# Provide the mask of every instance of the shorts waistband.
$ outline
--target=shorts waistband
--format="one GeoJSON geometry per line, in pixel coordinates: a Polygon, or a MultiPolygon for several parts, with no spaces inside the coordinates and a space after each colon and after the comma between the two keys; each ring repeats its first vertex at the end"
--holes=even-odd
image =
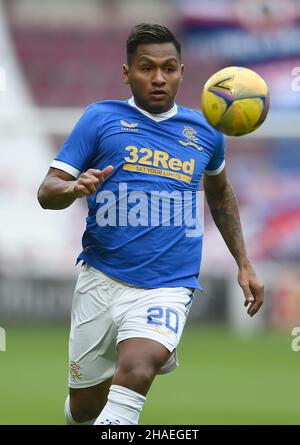
{"type": "Polygon", "coordinates": [[[131,288],[142,289],[144,288],[140,287],[127,283],[115,278],[108,275],[98,269],[95,268],[89,265],[88,263],[84,262],[81,267],[86,270],[90,270],[94,273],[95,273],[109,281],[113,283],[118,283],[124,286],[127,286],[131,288]]]}

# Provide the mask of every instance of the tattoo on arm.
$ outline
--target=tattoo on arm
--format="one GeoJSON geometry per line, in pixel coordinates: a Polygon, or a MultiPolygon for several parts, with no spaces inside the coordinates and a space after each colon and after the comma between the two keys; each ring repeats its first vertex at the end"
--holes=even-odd
{"type": "Polygon", "coordinates": [[[225,188],[219,193],[212,193],[206,192],[207,201],[210,208],[213,219],[231,253],[238,264],[247,260],[247,256],[243,236],[239,213],[238,205],[236,197],[231,185],[228,181],[225,188]]]}

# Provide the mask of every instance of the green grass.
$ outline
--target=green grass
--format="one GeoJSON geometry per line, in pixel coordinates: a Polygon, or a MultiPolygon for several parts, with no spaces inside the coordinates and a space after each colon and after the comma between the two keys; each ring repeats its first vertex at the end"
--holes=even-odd
{"type": "Polygon", "coordinates": [[[185,331],[179,351],[180,368],[168,376],[160,376],[153,385],[149,402],[145,407],[142,419],[150,423],[183,424],[299,424],[300,393],[299,388],[300,355],[290,350],[291,336],[267,333],[248,337],[240,336],[221,329],[198,329],[185,331]]]}
{"type": "MultiPolygon", "coordinates": [[[[141,423],[148,424],[300,424],[300,392],[299,388],[300,354],[291,350],[291,336],[266,332],[251,336],[239,336],[223,328],[206,328],[186,328],[179,349],[180,368],[168,375],[158,377],[150,390],[141,418],[141,423]]],[[[0,424],[64,424],[63,407],[67,389],[67,359],[68,327],[38,327],[22,328],[6,327],[7,343],[7,352],[0,352],[0,424]]]]}

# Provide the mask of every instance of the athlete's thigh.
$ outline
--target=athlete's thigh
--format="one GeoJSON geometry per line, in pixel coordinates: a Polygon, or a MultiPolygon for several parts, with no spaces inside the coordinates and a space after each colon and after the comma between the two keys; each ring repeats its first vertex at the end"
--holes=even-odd
{"type": "Polygon", "coordinates": [[[141,368],[152,370],[157,373],[163,365],[169,358],[171,356],[171,352],[162,344],[158,341],[147,338],[129,338],[118,343],[117,348],[117,373],[119,366],[124,369],[141,368]]]}
{"type": "Polygon", "coordinates": [[[118,354],[116,370],[113,380],[113,384],[117,385],[124,386],[145,396],[147,393],[154,378],[171,354],[167,348],[157,341],[146,338],[131,338],[119,342],[117,348],[118,354]]]}

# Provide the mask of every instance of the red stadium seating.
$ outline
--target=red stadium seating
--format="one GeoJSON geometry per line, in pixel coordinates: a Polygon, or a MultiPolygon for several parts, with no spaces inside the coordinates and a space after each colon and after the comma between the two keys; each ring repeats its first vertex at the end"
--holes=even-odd
{"type": "MultiPolygon", "coordinates": [[[[50,29],[14,26],[12,30],[17,52],[35,100],[41,106],[82,106],[88,103],[109,98],[116,99],[126,99],[129,95],[128,89],[123,83],[121,77],[122,65],[126,60],[125,45],[128,31],[115,31],[109,34],[107,32],[70,28],[66,30],[49,28],[50,29]]],[[[210,66],[185,55],[183,49],[183,60],[186,66],[185,73],[185,79],[178,97],[178,102],[199,109],[201,90],[204,82],[216,69],[216,65],[210,66]]]]}

